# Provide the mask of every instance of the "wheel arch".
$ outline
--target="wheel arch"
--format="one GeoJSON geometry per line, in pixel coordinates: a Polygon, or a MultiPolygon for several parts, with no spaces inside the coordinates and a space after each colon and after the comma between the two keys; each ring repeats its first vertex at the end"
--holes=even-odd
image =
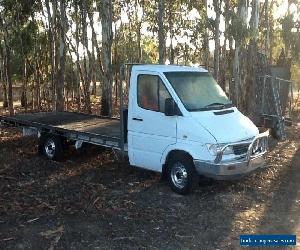
{"type": "Polygon", "coordinates": [[[193,160],[194,158],[191,153],[185,150],[181,149],[171,149],[163,156],[162,161],[162,173],[165,174],[167,169],[167,165],[170,159],[175,155],[183,155],[192,159],[193,160]]]}
{"type": "Polygon", "coordinates": [[[180,153],[185,154],[192,158],[192,160],[205,160],[209,161],[213,160],[213,156],[209,154],[209,153],[205,144],[197,143],[179,143],[171,145],[163,152],[161,159],[161,163],[162,169],[162,172],[166,166],[168,161],[173,154],[180,153]]]}

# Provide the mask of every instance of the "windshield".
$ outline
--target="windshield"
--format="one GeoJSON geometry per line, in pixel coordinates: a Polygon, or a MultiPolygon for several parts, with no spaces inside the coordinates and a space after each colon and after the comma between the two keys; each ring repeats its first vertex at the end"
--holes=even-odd
{"type": "Polygon", "coordinates": [[[216,109],[220,109],[227,108],[232,106],[232,104],[222,89],[210,74],[205,72],[164,72],[165,75],[173,87],[175,91],[181,100],[183,104],[188,111],[195,111],[216,109]]]}

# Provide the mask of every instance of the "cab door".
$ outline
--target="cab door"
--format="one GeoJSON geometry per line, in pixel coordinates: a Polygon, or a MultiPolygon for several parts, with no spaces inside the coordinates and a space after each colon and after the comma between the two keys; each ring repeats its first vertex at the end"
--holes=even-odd
{"type": "Polygon", "coordinates": [[[161,164],[161,158],[164,151],[169,145],[176,143],[176,116],[165,116],[164,111],[164,107],[166,98],[172,98],[162,79],[158,73],[144,71],[146,72],[140,72],[132,76],[132,80],[136,82],[134,91],[132,91],[130,109],[128,119],[128,145],[130,164],[133,165],[160,172],[162,167],[161,164]]]}

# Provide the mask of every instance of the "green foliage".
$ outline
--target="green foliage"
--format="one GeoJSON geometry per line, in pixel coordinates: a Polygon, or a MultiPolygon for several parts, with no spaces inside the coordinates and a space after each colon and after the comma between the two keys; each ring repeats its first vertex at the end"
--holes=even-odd
{"type": "Polygon", "coordinates": [[[244,23],[243,19],[238,16],[235,13],[232,18],[231,23],[228,28],[228,34],[234,38],[234,40],[240,44],[243,44],[247,42],[245,41],[248,41],[251,34],[248,28],[246,23],[244,23]]]}
{"type": "Polygon", "coordinates": [[[286,45],[286,48],[290,48],[291,44],[290,45],[292,38],[293,40],[292,28],[293,30],[294,24],[293,15],[289,14],[287,14],[284,18],[280,19],[279,22],[282,26],[281,33],[283,40],[286,45]]]}
{"type": "Polygon", "coordinates": [[[299,20],[296,20],[293,14],[287,13],[289,14],[285,15],[282,19],[278,20],[282,27],[281,30],[281,36],[283,40],[285,46],[286,52],[289,56],[293,58],[294,61],[300,61],[299,57],[300,53],[300,46],[299,41],[300,37],[299,24],[300,26],[299,20]]]}
{"type": "MultiPolygon", "coordinates": [[[[56,1],[57,5],[57,15],[51,39],[49,39],[48,13],[45,6],[45,0],[30,0],[26,1],[0,0],[1,17],[7,28],[7,41],[11,49],[12,61],[12,73],[14,81],[22,81],[25,59],[27,63],[27,76],[29,81],[33,82],[36,63],[39,63],[41,74],[45,85],[49,86],[51,78],[50,40],[53,39],[54,45],[54,59],[56,65],[58,60],[60,35],[60,17],[59,8],[60,1],[56,1]]],[[[114,28],[112,55],[114,73],[118,72],[120,65],[125,62],[134,62],[139,61],[147,63],[158,63],[157,17],[158,5],[156,0],[113,0],[113,30],[114,28]]],[[[203,63],[205,54],[213,54],[207,50],[207,38],[212,41],[215,30],[215,18],[207,18],[214,8],[206,5],[212,2],[203,0],[165,0],[164,26],[166,39],[168,46],[166,50],[167,59],[174,55],[175,63],[203,63]],[[191,17],[191,12],[196,14],[191,17]],[[172,49],[170,43],[172,37],[172,49]]],[[[83,30],[83,24],[87,21],[88,33],[91,32],[90,16],[94,17],[94,26],[96,34],[97,46],[101,53],[101,29],[99,25],[100,17],[101,0],[73,0],[67,1],[67,11],[68,21],[66,34],[67,38],[67,51],[65,77],[65,85],[70,91],[80,78],[75,59],[68,55],[76,50],[76,38],[75,29],[78,28],[79,53],[82,58],[83,30]],[[84,3],[89,15],[87,19],[83,20],[82,11],[84,3]]],[[[273,6],[268,14],[270,25],[272,46],[271,47],[273,58],[277,58],[283,47],[288,50],[289,57],[297,64],[300,60],[300,25],[294,14],[288,13],[278,21],[274,19],[273,10],[279,2],[273,0],[273,6]]],[[[228,39],[244,47],[255,34],[248,27],[248,23],[240,17],[238,11],[242,0],[222,1],[221,19],[226,21],[226,29],[222,35],[226,37],[228,47],[228,39]]],[[[264,10],[260,9],[259,43],[260,49],[264,49],[266,33],[266,23],[264,10]]],[[[96,58],[96,66],[97,80],[101,80],[100,68],[102,58],[97,53],[96,46],[91,50],[91,34],[89,34],[89,53],[95,52],[92,58],[96,58]]],[[[0,44],[4,43],[3,36],[5,32],[5,26],[0,26],[0,44]]],[[[233,50],[231,54],[227,59],[227,71],[231,70],[233,50]]],[[[91,59],[86,55],[86,63],[88,70],[91,59]]],[[[299,1],[293,1],[296,5],[300,9],[299,1]]],[[[79,62],[83,72],[84,71],[83,62],[79,62]]],[[[49,0],[52,9],[54,1],[49,0]]]]}

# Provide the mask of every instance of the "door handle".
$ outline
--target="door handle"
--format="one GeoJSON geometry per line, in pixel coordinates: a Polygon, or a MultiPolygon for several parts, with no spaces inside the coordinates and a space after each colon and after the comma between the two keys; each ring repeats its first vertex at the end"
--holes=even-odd
{"type": "Polygon", "coordinates": [[[134,118],[136,117],[132,118],[132,120],[139,121],[143,121],[143,119],[141,118],[134,118]]]}

